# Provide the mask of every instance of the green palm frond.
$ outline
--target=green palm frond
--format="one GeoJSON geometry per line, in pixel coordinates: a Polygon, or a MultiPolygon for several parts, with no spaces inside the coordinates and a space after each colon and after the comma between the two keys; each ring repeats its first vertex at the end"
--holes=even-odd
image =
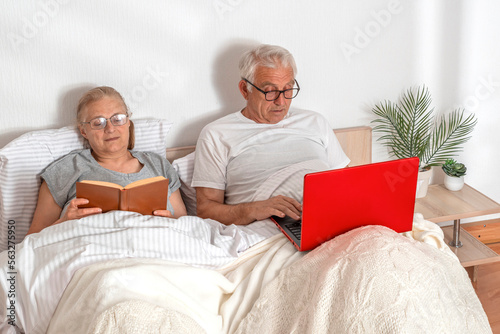
{"type": "Polygon", "coordinates": [[[465,110],[456,110],[447,116],[443,116],[436,120],[434,116],[434,109],[430,108],[432,100],[428,89],[424,86],[417,89],[408,89],[402,96],[398,104],[389,101],[385,101],[375,106],[372,111],[379,117],[371,122],[375,124],[373,131],[381,134],[378,140],[388,147],[391,154],[397,158],[403,158],[416,156],[420,158],[421,167],[437,165],[452,157],[463,149],[462,145],[470,139],[470,135],[477,121],[473,114],[465,118],[465,110]]]}
{"type": "Polygon", "coordinates": [[[477,122],[473,114],[465,117],[465,110],[456,110],[446,116],[442,116],[439,121],[435,126],[431,134],[429,146],[422,158],[425,165],[433,166],[442,164],[448,159],[463,150],[463,144],[467,142],[470,139],[470,135],[474,128],[477,122]]]}

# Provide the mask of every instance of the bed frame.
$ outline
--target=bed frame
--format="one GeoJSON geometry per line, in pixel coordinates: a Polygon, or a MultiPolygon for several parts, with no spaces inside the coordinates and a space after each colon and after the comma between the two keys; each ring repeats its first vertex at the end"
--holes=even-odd
{"type": "MultiPolygon", "coordinates": [[[[372,129],[368,126],[357,126],[353,127],[336,129],[334,131],[345,153],[351,160],[350,166],[366,164],[371,162],[372,148],[372,129]]],[[[194,151],[195,146],[185,146],[181,147],[176,147],[167,149],[166,154],[167,159],[171,162],[176,159],[180,158],[194,151]]]]}

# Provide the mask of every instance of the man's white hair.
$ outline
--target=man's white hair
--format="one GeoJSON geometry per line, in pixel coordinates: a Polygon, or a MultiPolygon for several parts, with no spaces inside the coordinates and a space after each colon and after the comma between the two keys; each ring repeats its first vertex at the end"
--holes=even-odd
{"type": "MultiPolygon", "coordinates": [[[[297,72],[296,64],[293,56],[289,51],[282,47],[274,45],[263,44],[244,53],[240,59],[239,65],[240,75],[242,79],[246,79],[251,82],[254,82],[256,69],[260,66],[269,68],[288,67],[292,67],[294,79],[297,72]]],[[[249,90],[251,90],[251,86],[247,85],[249,90]]]]}

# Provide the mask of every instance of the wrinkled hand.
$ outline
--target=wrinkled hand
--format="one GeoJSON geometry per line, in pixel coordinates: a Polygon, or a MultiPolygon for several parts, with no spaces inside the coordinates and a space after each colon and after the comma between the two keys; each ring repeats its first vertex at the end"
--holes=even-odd
{"type": "Polygon", "coordinates": [[[91,208],[78,208],[78,205],[83,205],[89,202],[87,199],[81,198],[76,198],[71,200],[63,217],[55,223],[60,223],[69,220],[78,219],[92,215],[102,213],[102,209],[97,207],[91,208]]]}
{"type": "Polygon", "coordinates": [[[301,204],[296,200],[292,198],[280,195],[263,201],[259,201],[251,203],[251,216],[256,220],[262,220],[274,216],[282,217],[287,216],[297,220],[300,219],[302,208],[301,204]]]}

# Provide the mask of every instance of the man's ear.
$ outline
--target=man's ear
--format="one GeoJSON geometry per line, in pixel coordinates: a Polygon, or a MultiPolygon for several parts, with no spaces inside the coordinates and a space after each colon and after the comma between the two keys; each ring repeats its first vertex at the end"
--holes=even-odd
{"type": "Polygon", "coordinates": [[[240,80],[239,84],[239,88],[240,92],[246,101],[247,99],[248,101],[248,96],[249,94],[246,81],[242,80],[240,80]]]}

